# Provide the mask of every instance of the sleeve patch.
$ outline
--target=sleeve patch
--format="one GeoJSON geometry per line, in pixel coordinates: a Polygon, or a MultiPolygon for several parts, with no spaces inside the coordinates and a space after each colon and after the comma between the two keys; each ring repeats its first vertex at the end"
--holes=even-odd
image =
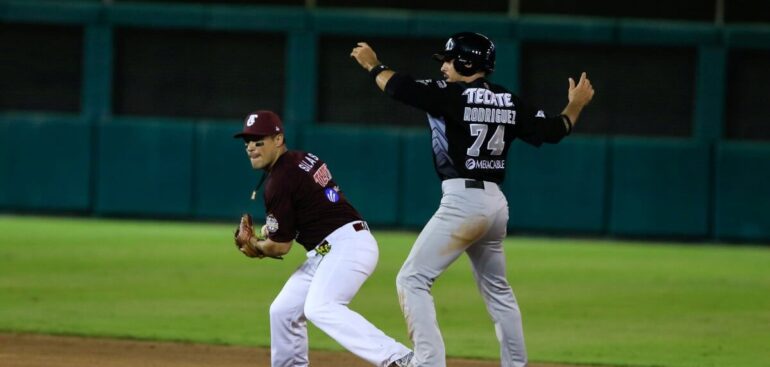
{"type": "Polygon", "coordinates": [[[266,222],[267,228],[269,233],[274,233],[279,230],[279,225],[277,220],[273,214],[269,214],[266,218],[266,222]]]}

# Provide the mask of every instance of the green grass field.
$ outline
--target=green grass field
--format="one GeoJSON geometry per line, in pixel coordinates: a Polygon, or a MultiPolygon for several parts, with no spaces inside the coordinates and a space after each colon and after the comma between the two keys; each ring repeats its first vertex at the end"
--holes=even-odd
{"type": "MultiPolygon", "coordinates": [[[[246,259],[232,246],[232,225],[189,223],[0,216],[0,330],[268,346],[268,306],[286,279],[304,258],[304,250],[296,245],[285,261],[246,259]]],[[[530,360],[539,361],[637,366],[703,367],[714,366],[770,366],[770,247],[691,245],[512,237],[506,243],[509,277],[522,308],[530,360]]],[[[438,279],[433,290],[449,355],[495,359],[498,353],[493,328],[473,281],[467,259],[463,257],[438,279]]],[[[350,306],[409,346],[395,291],[395,276],[417,233],[376,231],[381,250],[379,266],[350,306]]],[[[316,329],[311,329],[311,348],[342,349],[316,329]]]]}

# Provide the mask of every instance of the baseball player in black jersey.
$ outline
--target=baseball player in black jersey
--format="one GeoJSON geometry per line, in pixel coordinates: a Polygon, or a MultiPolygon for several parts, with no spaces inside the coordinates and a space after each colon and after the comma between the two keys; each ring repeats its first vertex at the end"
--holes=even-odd
{"type": "Polygon", "coordinates": [[[370,46],[362,42],[350,54],[374,79],[378,87],[393,98],[426,112],[431,132],[435,170],[442,181],[442,197],[440,206],[418,237],[397,278],[399,297],[414,346],[413,366],[445,367],[445,349],[437,323],[435,309],[430,291],[435,279],[464,252],[469,255],[477,285],[492,319],[501,348],[501,366],[506,367],[522,367],[528,365],[519,307],[506,277],[505,260],[502,243],[506,235],[508,216],[507,200],[499,187],[505,178],[506,156],[511,142],[517,138],[537,147],[544,143],[557,143],[571,132],[582,110],[592,99],[594,91],[585,73],[576,82],[569,78],[568,103],[560,115],[548,116],[540,109],[532,108],[504,87],[492,83],[486,78],[495,69],[495,46],[487,37],[477,33],[463,32],[450,37],[443,50],[433,56],[441,65],[444,80],[416,80],[407,75],[393,71],[380,62],[370,46]]]}
{"type": "MultiPolygon", "coordinates": [[[[250,257],[276,257],[287,253],[295,240],[307,250],[307,259],[290,277],[270,307],[271,363],[272,367],[305,367],[309,365],[307,319],[354,354],[378,367],[406,367],[413,353],[405,346],[385,334],[363,317],[347,306],[365,281],[372,273],[378,261],[377,243],[360,215],[343,194],[326,163],[312,153],[286,150],[282,123],[277,115],[270,111],[258,111],[247,115],[243,129],[234,137],[243,139],[252,168],[265,170],[266,174],[264,197],[266,212],[266,224],[261,231],[265,238],[249,237],[242,239],[242,233],[236,231],[236,242],[241,252],[250,257]]],[[[250,224],[245,227],[242,219],[240,231],[252,232],[250,224]]]]}

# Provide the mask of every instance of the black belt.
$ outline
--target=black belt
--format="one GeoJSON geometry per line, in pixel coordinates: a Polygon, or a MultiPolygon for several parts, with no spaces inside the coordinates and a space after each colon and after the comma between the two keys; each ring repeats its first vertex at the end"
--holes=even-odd
{"type": "MultiPolygon", "coordinates": [[[[317,253],[323,256],[327,254],[331,249],[331,245],[328,241],[324,239],[319,245],[317,245],[315,249],[317,253]]],[[[364,230],[370,231],[368,225],[365,221],[361,221],[353,224],[353,229],[357,232],[364,230]]]]}
{"type": "Polygon", "coordinates": [[[481,189],[485,189],[485,186],[484,181],[478,180],[466,180],[465,183],[465,188],[481,189]]]}

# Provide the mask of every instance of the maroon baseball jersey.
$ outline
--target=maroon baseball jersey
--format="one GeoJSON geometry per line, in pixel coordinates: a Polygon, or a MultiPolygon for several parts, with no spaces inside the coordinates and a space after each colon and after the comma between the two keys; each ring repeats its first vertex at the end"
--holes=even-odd
{"type": "Polygon", "coordinates": [[[264,196],[266,211],[266,222],[270,239],[277,242],[288,242],[295,239],[309,251],[321,242],[328,235],[346,223],[362,219],[359,213],[347,200],[333,179],[330,171],[326,164],[313,154],[299,151],[287,151],[279,157],[270,171],[265,185],[264,196]]]}

